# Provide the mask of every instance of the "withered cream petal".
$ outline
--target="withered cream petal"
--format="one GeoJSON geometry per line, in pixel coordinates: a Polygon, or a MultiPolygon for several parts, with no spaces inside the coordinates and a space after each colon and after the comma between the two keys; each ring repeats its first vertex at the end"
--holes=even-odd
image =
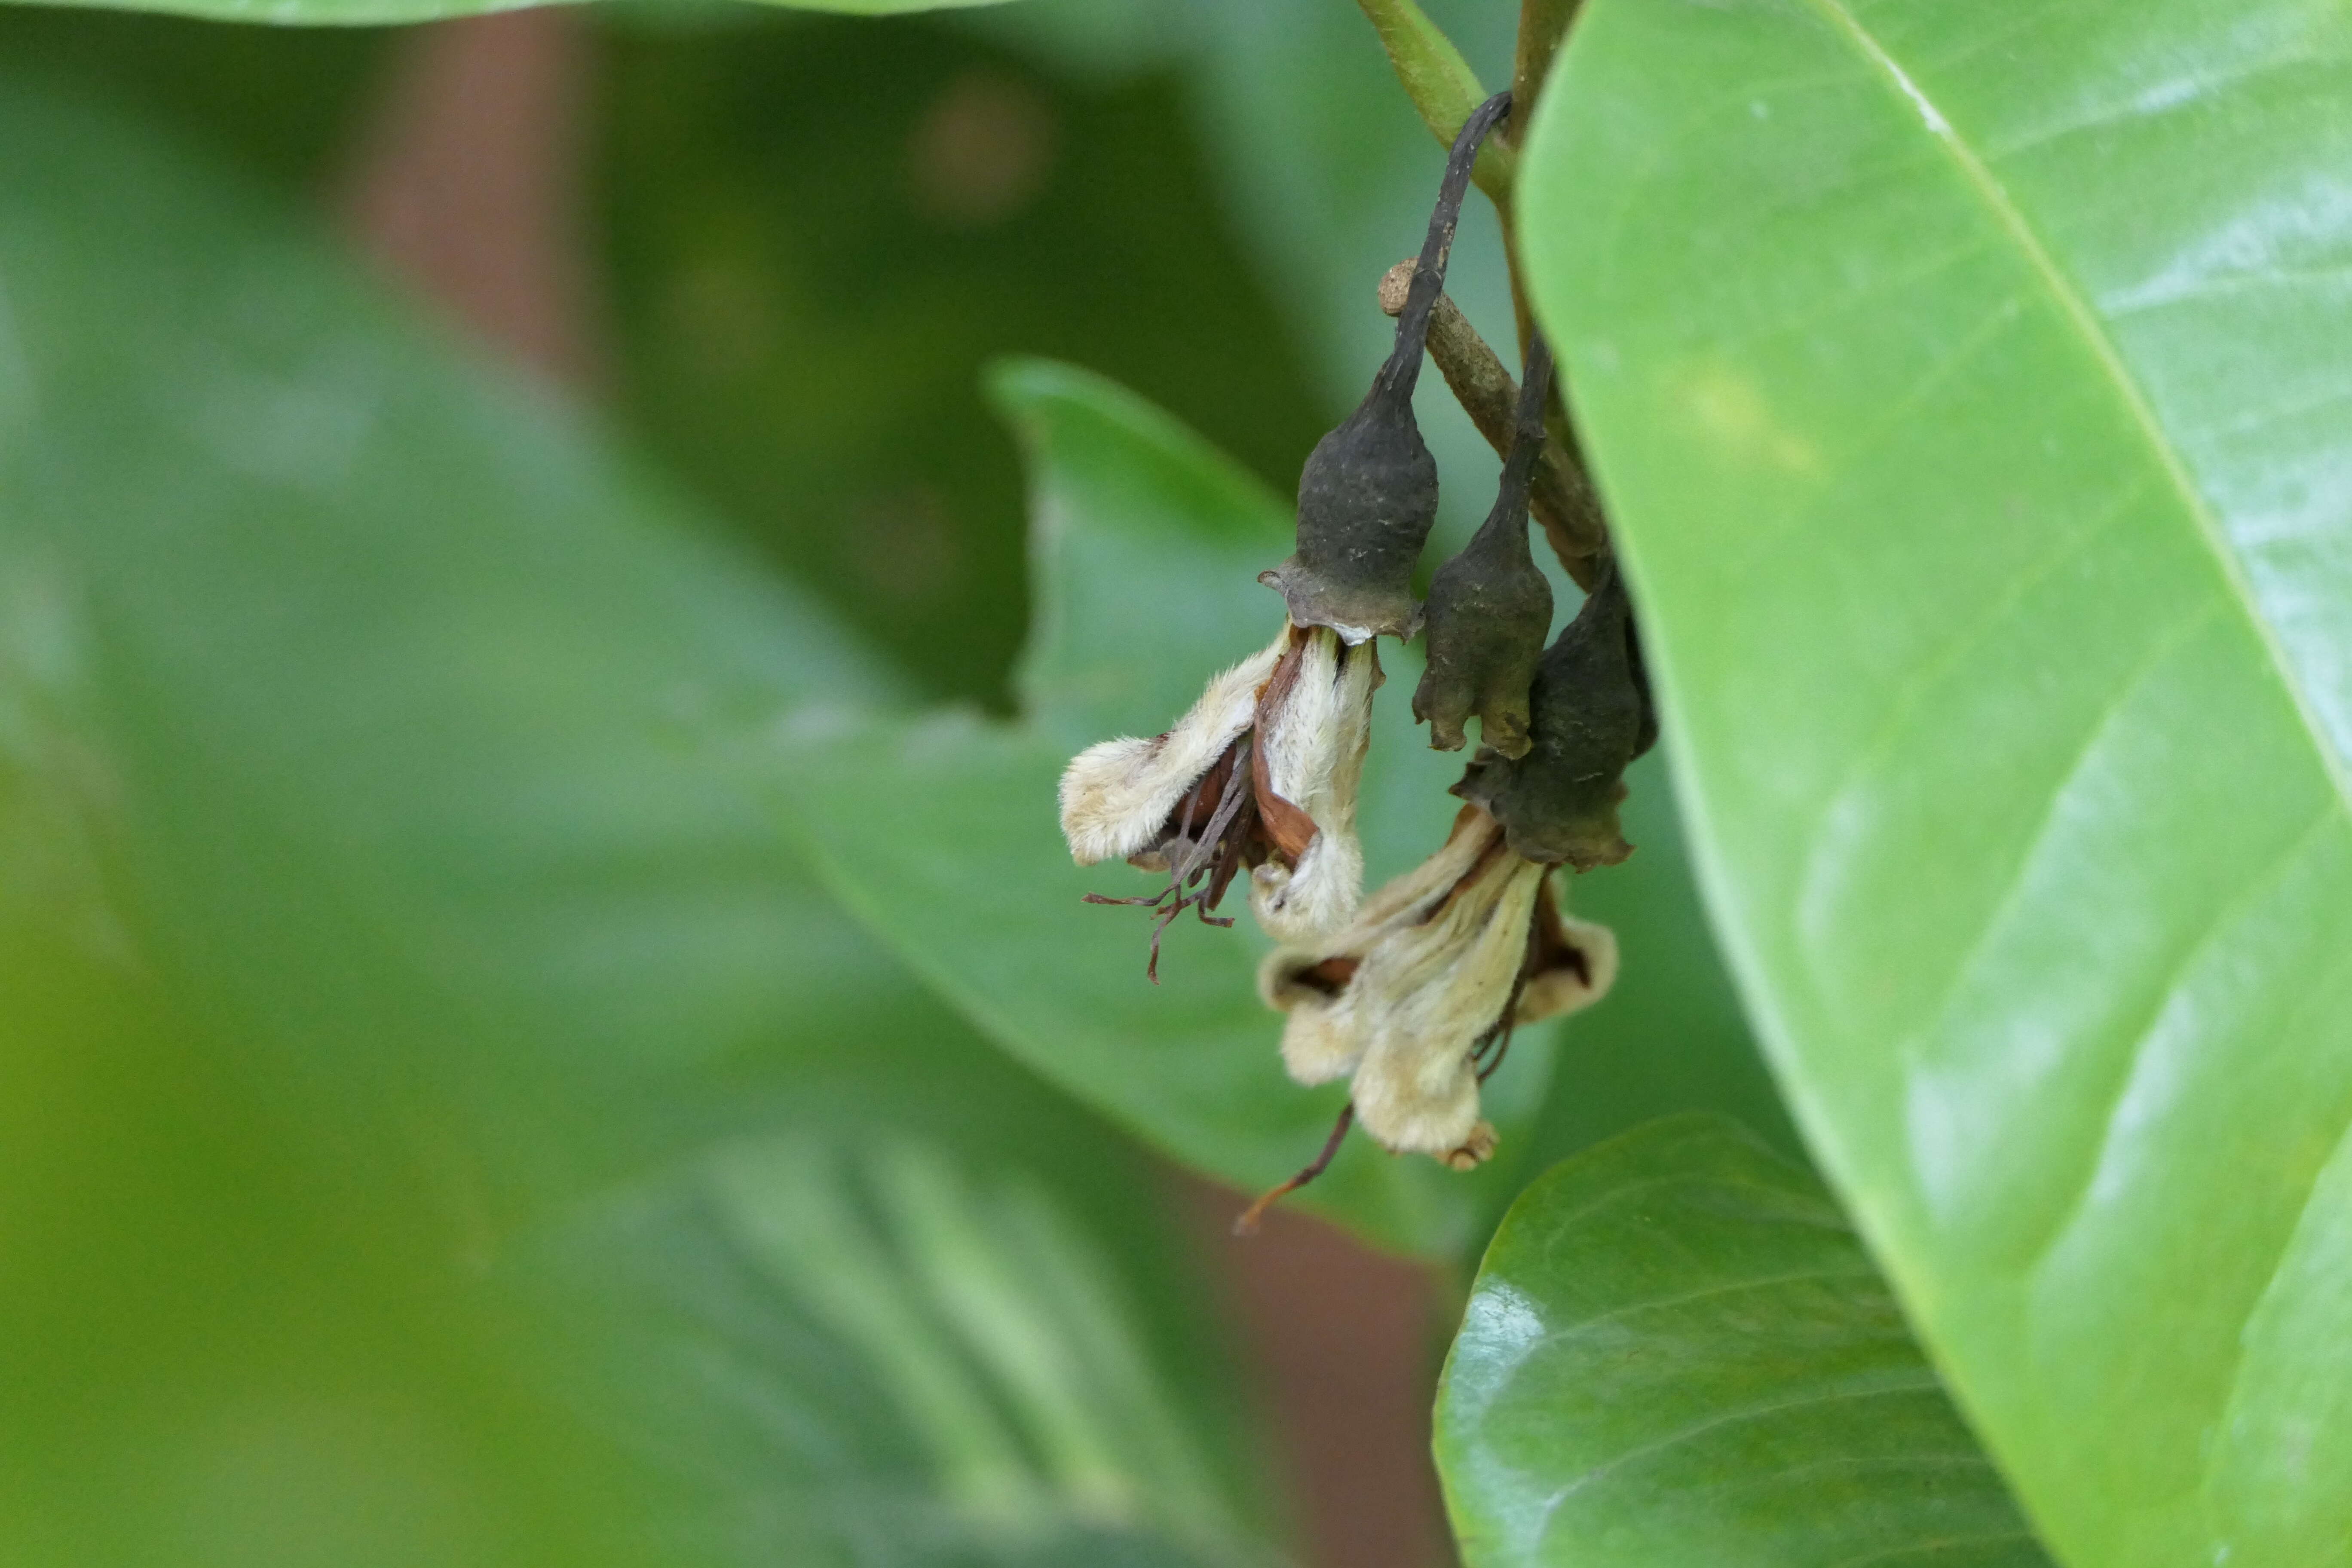
{"type": "Polygon", "coordinates": [[[1477,1121],[1478,1088],[1470,1048],[1504,1011],[1527,947],[1526,937],[1544,869],[1508,852],[1493,820],[1475,808],[1463,812],[1447,844],[1422,866],[1379,890],[1348,929],[1319,942],[1279,950],[1261,970],[1261,990],[1269,1005],[1288,1013],[1282,1047],[1287,1071],[1303,1083],[1325,1081],[1353,1070],[1357,1117],[1372,1137],[1391,1149],[1446,1155],[1463,1148],[1477,1121]]]}
{"type": "Polygon", "coordinates": [[[1281,1047],[1289,1075],[1306,1084],[1353,1074],[1351,1099],[1358,1124],[1391,1151],[1426,1152],[1465,1170],[1492,1153],[1494,1129],[1479,1120],[1480,1085],[1473,1051],[1509,1009],[1522,1024],[1588,1005],[1610,989],[1618,963],[1617,942],[1608,928],[1562,915],[1551,897],[1549,868],[1512,853],[1496,819],[1474,805],[1460,812],[1446,845],[1420,866],[1375,892],[1347,928],[1328,937],[1279,948],[1260,968],[1260,991],[1267,1005],[1287,1015],[1281,1047]]]}
{"type": "Polygon", "coordinates": [[[1251,884],[1252,908],[1264,929],[1281,942],[1304,942],[1339,930],[1353,918],[1362,899],[1363,856],[1355,821],[1361,773],[1370,741],[1372,695],[1381,681],[1376,650],[1370,644],[1350,648],[1330,628],[1306,629],[1296,677],[1273,711],[1261,715],[1257,743],[1264,748],[1268,786],[1277,795],[1304,812],[1316,826],[1315,837],[1292,865],[1278,857],[1257,867],[1251,884]]]}
{"type": "Polygon", "coordinates": [[[1444,1155],[1463,1145],[1477,1121],[1478,1084],[1470,1052],[1476,1040],[1504,1013],[1525,952],[1527,926],[1542,868],[1506,853],[1486,863],[1428,922],[1402,930],[1370,955],[1355,977],[1355,986],[1368,1001],[1365,1049],[1356,1070],[1353,1097],[1360,1121],[1372,1137],[1391,1150],[1444,1155]]]}
{"type": "Polygon", "coordinates": [[[1271,647],[1211,679],[1202,699],[1167,733],[1152,738],[1126,737],[1099,743],[1079,753],[1064,772],[1059,789],[1061,826],[1076,862],[1083,866],[1134,855],[1156,845],[1177,802],[1254,722],[1257,693],[1287,646],[1287,623],[1271,647]]]}

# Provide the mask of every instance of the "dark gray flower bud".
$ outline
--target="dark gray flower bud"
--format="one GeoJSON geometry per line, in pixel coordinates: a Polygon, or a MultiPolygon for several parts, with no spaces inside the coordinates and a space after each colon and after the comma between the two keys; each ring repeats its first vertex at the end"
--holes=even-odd
{"type": "Polygon", "coordinates": [[[1481,720],[1483,745],[1509,759],[1528,753],[1529,693],[1554,607],[1550,587],[1532,560],[1528,531],[1530,485],[1545,440],[1544,405],[1550,383],[1551,357],[1540,336],[1532,336],[1517,409],[1514,435],[1494,510],[1466,548],[1436,573],[1426,608],[1428,667],[1412,701],[1415,717],[1430,723],[1433,748],[1455,751],[1465,743],[1464,723],[1474,714],[1481,720]]]}
{"type": "Polygon", "coordinates": [[[1504,825],[1510,848],[1528,859],[1569,865],[1580,871],[1620,862],[1632,852],[1618,820],[1624,769],[1656,742],[1656,723],[1629,600],[1613,561],[1575,618],[1540,659],[1530,693],[1530,751],[1514,761],[1483,748],[1453,793],[1481,805],[1504,825]]]}
{"type": "Polygon", "coordinates": [[[1432,312],[1440,294],[1461,207],[1479,144],[1510,110],[1508,93],[1491,98],[1469,117],[1454,144],[1392,349],[1360,408],[1318,443],[1301,473],[1295,554],[1259,579],[1283,594],[1294,624],[1331,627],[1353,644],[1382,634],[1407,639],[1418,630],[1422,613],[1411,592],[1411,578],[1436,512],[1437,485],[1434,464],[1419,432],[1412,405],[1432,312]]]}

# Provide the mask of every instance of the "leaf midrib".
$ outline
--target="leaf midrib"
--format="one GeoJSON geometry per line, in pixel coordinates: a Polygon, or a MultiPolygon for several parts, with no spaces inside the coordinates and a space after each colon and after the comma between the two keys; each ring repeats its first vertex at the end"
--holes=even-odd
{"type": "Polygon", "coordinates": [[[2299,674],[2266,616],[2221,523],[2162,426],[2145,392],[2087,299],[2042,243],[2041,237],[1981,158],[1961,138],[1955,125],[1849,9],[1844,0],[1804,0],[1806,4],[1840,33],[1880,76],[1887,87],[1917,110],[1923,125],[2016,246],[2106,374],[2211,554],[2237,608],[2250,626],[2294,706],[2311,747],[2332,784],[2340,813],[2352,819],[2352,772],[2326,738],[2327,732],[2299,674]]]}

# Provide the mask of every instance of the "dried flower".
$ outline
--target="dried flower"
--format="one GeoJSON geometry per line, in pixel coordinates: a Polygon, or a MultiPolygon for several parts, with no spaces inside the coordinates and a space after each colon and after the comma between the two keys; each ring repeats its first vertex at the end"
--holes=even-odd
{"type": "Polygon", "coordinates": [[[1500,1059],[1515,1026],[1580,1008],[1603,995],[1613,979],[1617,955],[1613,935],[1602,927],[1560,916],[1549,891],[1549,868],[1515,854],[1493,817],[1474,805],[1462,810],[1443,849],[1367,900],[1352,925],[1320,942],[1286,947],[1271,955],[1260,970],[1260,992],[1270,1006],[1289,1015],[1281,1044],[1286,1066],[1296,1080],[1310,1085],[1353,1074],[1351,1107],[1367,1131],[1391,1151],[1427,1152],[1465,1170],[1492,1154],[1495,1130],[1479,1119],[1479,1083],[1500,1059]]]}
{"type": "Polygon", "coordinates": [[[1098,743],[1077,754],[1064,773],[1059,789],[1062,828],[1077,865],[1089,866],[1112,858],[1160,853],[1178,825],[1180,803],[1190,803],[1206,776],[1215,771],[1255,724],[1258,695],[1288,646],[1287,626],[1274,645],[1211,679],[1202,699],[1169,730],[1152,738],[1124,737],[1098,743]]]}
{"type": "Polygon", "coordinates": [[[1060,783],[1061,820],[1073,856],[1081,866],[1121,856],[1140,868],[1167,873],[1169,885],[1150,898],[1118,899],[1088,894],[1088,902],[1141,904],[1158,911],[1148,973],[1156,980],[1159,942],[1168,924],[1189,907],[1208,923],[1231,924],[1213,915],[1236,874],[1250,868],[1252,908],[1269,931],[1283,940],[1307,940],[1347,922],[1361,898],[1362,858],[1355,830],[1356,795],[1369,738],[1371,695],[1381,677],[1372,646],[1349,647],[1329,629],[1298,627],[1287,622],[1268,648],[1213,679],[1201,700],[1170,731],[1152,738],[1122,738],[1093,746],[1074,759],[1060,783]]]}

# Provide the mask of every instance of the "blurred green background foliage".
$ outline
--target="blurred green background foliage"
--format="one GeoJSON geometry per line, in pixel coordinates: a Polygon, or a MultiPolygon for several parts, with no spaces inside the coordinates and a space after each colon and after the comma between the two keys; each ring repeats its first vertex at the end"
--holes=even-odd
{"type": "MultiPolygon", "coordinates": [[[[1160,1159],[1181,1137],[1021,1048],[1025,1014],[980,1015],[893,949],[825,811],[889,805],[793,711],[856,712],[869,725],[959,703],[1043,751],[1006,810],[1049,821],[1053,718],[1020,711],[1013,666],[1038,612],[1022,449],[984,388],[1002,355],[1060,359],[1130,388],[1226,455],[1275,530],[1300,459],[1386,350],[1372,285],[1416,240],[1440,153],[1401,100],[1373,37],[1345,6],[1064,4],[879,20],[644,5],[566,16],[580,347],[555,389],[387,277],[361,187],[408,121],[427,35],[364,28],[288,32],[95,11],[0,9],[0,786],[10,848],[0,881],[0,1363],[9,1369],[0,1552],[20,1563],[1268,1563],[1315,1550],[1270,1472],[1265,1418],[1160,1159]]],[[[1589,900],[1657,963],[1546,1072],[1525,1043],[1514,1177],[1656,1110],[1712,1104],[1785,1133],[1706,934],[1655,763],[1633,807],[1642,873],[1589,900]]],[[[1234,658],[1144,560],[1076,585],[1125,605],[1129,706],[1234,658]]],[[[1341,1177],[1313,1203],[1460,1279],[1511,1188],[1465,1188],[1429,1169],[1423,1217],[1379,1220],[1341,1177]]],[[[1235,1183],[1303,1159],[1328,1107],[1286,1088],[1237,969],[1233,1048],[1263,1080],[1231,1114],[1290,1127],[1235,1183]]],[[[1484,512],[1494,460],[1438,389],[1424,397],[1455,540],[1484,512]]],[[[1071,919],[1059,859],[992,894],[1040,954],[1071,919]]],[[[1483,210],[1466,226],[1453,290],[1483,321],[1508,321],[1496,229],[1483,210]]],[[[1508,16],[1468,4],[1438,9],[1499,76],[1508,16]]],[[[1157,997],[1122,967],[1118,1014],[1150,1031],[1157,997]]],[[[1373,846],[1379,869],[1417,858],[1419,827],[1373,846]]],[[[1240,562],[1227,625],[1263,596],[1240,562]]],[[[1180,506],[1171,551],[1209,548],[1180,506]]]]}

